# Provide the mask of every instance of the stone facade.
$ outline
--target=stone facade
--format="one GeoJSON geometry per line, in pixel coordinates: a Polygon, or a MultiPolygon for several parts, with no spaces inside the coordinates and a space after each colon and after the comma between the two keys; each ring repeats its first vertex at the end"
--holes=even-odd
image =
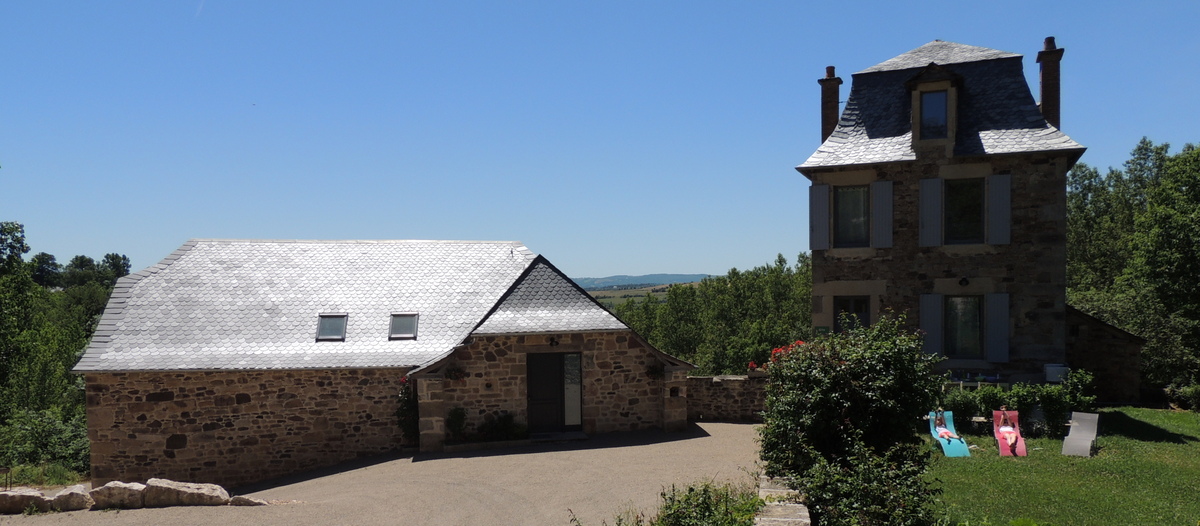
{"type": "Polygon", "coordinates": [[[768,379],[765,374],[748,375],[698,376],[688,378],[688,421],[747,422],[762,422],[762,412],[764,408],[765,392],[768,379]]]}
{"type": "Polygon", "coordinates": [[[425,371],[416,374],[421,418],[421,450],[439,451],[446,437],[445,418],[456,406],[467,410],[465,430],[469,435],[486,422],[507,413],[520,423],[528,422],[527,355],[534,353],[580,353],[582,378],[582,431],[588,434],[656,428],[678,429],[686,425],[686,369],[665,366],[659,354],[630,331],[588,333],[476,336],[471,343],[457,350],[447,359],[425,371]]]}
{"type": "Polygon", "coordinates": [[[99,486],[111,480],[144,481],[153,477],[194,482],[213,483],[234,487],[396,449],[399,445],[400,431],[396,415],[400,379],[408,369],[348,369],[340,370],[269,370],[88,373],[85,377],[93,485],[99,486]]]}
{"type": "Polygon", "coordinates": [[[1067,363],[1073,368],[1086,370],[1094,374],[1097,401],[1104,404],[1121,404],[1136,403],[1139,399],[1140,373],[1140,351],[1144,340],[1072,308],[1068,308],[1066,319],[1068,330],[1068,348],[1067,363]]]}
{"type": "Polygon", "coordinates": [[[872,314],[889,309],[908,315],[908,322],[918,327],[921,322],[917,301],[921,294],[970,295],[1001,293],[1009,294],[1009,362],[993,364],[985,360],[945,360],[940,368],[998,373],[1014,381],[1034,381],[1042,375],[1042,364],[1066,361],[1065,305],[1066,272],[1065,175],[1074,159],[1059,152],[979,157],[948,157],[936,150],[919,155],[916,161],[879,164],[866,169],[859,167],[810,171],[813,185],[862,185],[877,181],[892,181],[894,244],[888,248],[834,248],[813,251],[814,327],[832,327],[834,318],[833,297],[841,295],[870,296],[872,314]],[[919,247],[919,188],[921,179],[985,177],[995,174],[1011,174],[1011,243],[919,247]]]}

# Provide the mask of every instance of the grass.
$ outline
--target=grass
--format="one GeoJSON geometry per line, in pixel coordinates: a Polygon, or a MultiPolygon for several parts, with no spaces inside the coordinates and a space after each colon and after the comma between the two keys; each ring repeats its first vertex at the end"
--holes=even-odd
{"type": "Polygon", "coordinates": [[[966,436],[968,444],[979,446],[969,458],[947,458],[936,454],[930,472],[944,492],[941,497],[955,521],[972,524],[1005,524],[1021,518],[1058,526],[1123,524],[1154,525],[1200,525],[1200,413],[1127,407],[1101,411],[1097,448],[1092,458],[1062,456],[1060,439],[1027,439],[1028,456],[1023,458],[999,457],[995,440],[990,436],[966,436]]]}
{"type": "Polygon", "coordinates": [[[631,300],[641,300],[649,293],[656,298],[662,300],[666,295],[667,285],[654,285],[656,286],[633,289],[609,290],[592,290],[587,292],[594,298],[601,303],[607,305],[611,304],[614,308],[619,305],[631,300]]]}
{"type": "MultiPolygon", "coordinates": [[[[42,465],[19,465],[12,468],[9,477],[13,486],[32,486],[36,487],[57,486],[64,486],[80,482],[84,477],[58,464],[51,463],[42,465]]],[[[0,474],[0,483],[4,482],[4,476],[0,474]]]]}

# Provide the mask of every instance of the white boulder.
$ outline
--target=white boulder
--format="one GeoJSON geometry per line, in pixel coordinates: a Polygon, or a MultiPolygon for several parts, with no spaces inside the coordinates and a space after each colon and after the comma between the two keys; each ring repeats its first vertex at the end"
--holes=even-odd
{"type": "Polygon", "coordinates": [[[113,508],[128,509],[144,508],[144,501],[146,485],[138,483],[126,483],[118,481],[112,481],[99,488],[94,489],[89,493],[94,502],[92,509],[109,509],[113,508]]]}
{"type": "Polygon", "coordinates": [[[226,490],[220,486],[215,484],[188,483],[156,478],[152,478],[147,481],[144,502],[145,507],[194,506],[217,506],[229,504],[230,499],[226,490]]]}

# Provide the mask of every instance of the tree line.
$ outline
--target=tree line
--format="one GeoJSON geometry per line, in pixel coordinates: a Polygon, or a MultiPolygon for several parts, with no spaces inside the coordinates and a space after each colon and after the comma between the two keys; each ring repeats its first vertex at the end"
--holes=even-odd
{"type": "Polygon", "coordinates": [[[52,255],[42,252],[25,261],[23,256],[30,251],[22,223],[0,221],[0,449],[0,463],[7,466],[51,463],[82,473],[88,470],[88,458],[83,379],[71,372],[91,337],[116,280],[129,273],[130,263],[126,256],[114,253],[107,254],[98,261],[86,256],[75,256],[64,266],[52,255]]]}
{"type": "Polygon", "coordinates": [[[745,374],[749,362],[766,363],[770,350],[783,344],[808,337],[811,331],[811,258],[802,252],[792,266],[780,254],[774,262],[745,271],[731,269],[726,275],[706,278],[693,285],[675,285],[668,289],[665,298],[660,300],[648,294],[640,300],[630,300],[616,307],[615,314],[660,350],[696,364],[698,374],[745,374]]]}
{"type": "Polygon", "coordinates": [[[1105,173],[1080,162],[1068,173],[1067,213],[1068,304],[1147,340],[1142,352],[1143,380],[1147,386],[1175,390],[1199,389],[1200,377],[1200,149],[1189,143],[1178,154],[1171,154],[1168,143],[1156,144],[1143,137],[1121,169],[1109,168],[1105,173]]]}

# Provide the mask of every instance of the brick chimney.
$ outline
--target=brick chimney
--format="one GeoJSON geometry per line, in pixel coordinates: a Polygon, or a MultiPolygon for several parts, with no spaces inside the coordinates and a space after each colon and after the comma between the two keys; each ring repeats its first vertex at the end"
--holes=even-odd
{"type": "Polygon", "coordinates": [[[832,134],[839,120],[839,104],[841,79],[835,76],[835,66],[827,66],[825,77],[817,80],[821,87],[821,139],[822,143],[832,134]]]}
{"type": "Polygon", "coordinates": [[[1060,63],[1065,49],[1056,47],[1055,38],[1051,35],[1044,40],[1044,50],[1039,52],[1037,56],[1037,62],[1041,64],[1040,75],[1040,108],[1044,118],[1049,124],[1057,128],[1061,128],[1060,122],[1060,63]]]}

